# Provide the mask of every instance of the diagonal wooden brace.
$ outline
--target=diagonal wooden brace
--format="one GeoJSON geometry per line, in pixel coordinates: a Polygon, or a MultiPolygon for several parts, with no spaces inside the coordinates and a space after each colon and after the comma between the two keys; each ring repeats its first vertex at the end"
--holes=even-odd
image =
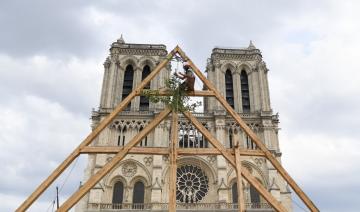
{"type": "Polygon", "coordinates": [[[257,136],[247,125],[241,118],[227,102],[226,100],[210,81],[206,78],[190,59],[189,59],[179,46],[177,49],[177,51],[182,58],[188,62],[193,69],[195,73],[205,85],[209,90],[214,92],[215,96],[228,112],[240,126],[257,146],[264,152],[265,156],[293,189],[302,200],[312,212],[318,212],[319,210],[306,194],[302,190],[282,166],[279,161],[275,158],[267,148],[261,141],[257,136]]]}
{"type": "MultiPolygon", "coordinates": [[[[226,150],[222,144],[214,137],[211,134],[190,112],[184,112],[184,114],[213,146],[221,152],[225,159],[229,161],[229,162],[235,169],[237,168],[236,164],[235,157],[228,152],[226,150]]],[[[284,212],[288,211],[270,194],[256,178],[252,176],[250,172],[246,169],[241,169],[241,173],[244,178],[252,185],[253,185],[256,190],[268,201],[270,205],[274,207],[277,211],[284,212]]]]}
{"type": "Polygon", "coordinates": [[[128,153],[130,149],[136,145],[149,133],[163,120],[164,120],[171,111],[170,109],[166,108],[151,121],[145,128],[132,138],[130,142],[124,146],[124,149],[122,150],[113,157],[111,161],[106,164],[97,172],[92,176],[90,178],[82,187],[69,198],[61,206],[57,211],[60,212],[66,212],[72,207],[98,182],[118,164],[128,153]]]}

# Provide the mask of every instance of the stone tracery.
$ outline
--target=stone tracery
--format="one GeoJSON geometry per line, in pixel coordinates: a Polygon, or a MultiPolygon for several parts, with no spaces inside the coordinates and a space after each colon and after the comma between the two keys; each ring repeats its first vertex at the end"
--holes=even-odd
{"type": "Polygon", "coordinates": [[[185,203],[195,203],[202,200],[207,193],[209,189],[209,180],[207,176],[204,171],[200,168],[194,165],[183,165],[177,169],[176,196],[177,201],[185,203]]]}

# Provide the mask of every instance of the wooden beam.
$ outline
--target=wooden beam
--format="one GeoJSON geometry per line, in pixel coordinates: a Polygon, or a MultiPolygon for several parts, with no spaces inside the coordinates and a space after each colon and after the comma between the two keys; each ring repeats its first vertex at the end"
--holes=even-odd
{"type": "MultiPolygon", "coordinates": [[[[88,146],[90,147],[85,147],[81,150],[80,154],[116,154],[124,149],[124,147],[110,146],[88,146]]],[[[142,154],[161,155],[168,155],[169,153],[169,149],[165,147],[134,147],[128,151],[129,154],[142,154]]]]}
{"type": "Polygon", "coordinates": [[[170,155],[169,156],[170,160],[169,175],[169,212],[176,212],[176,182],[177,174],[176,176],[177,166],[177,152],[176,145],[178,141],[178,116],[177,112],[173,111],[172,114],[171,136],[171,142],[169,147],[170,151],[170,155]]]}
{"type": "MultiPolygon", "coordinates": [[[[227,152],[223,145],[215,138],[212,135],[193,115],[189,112],[184,112],[184,114],[192,123],[202,134],[212,145],[220,151],[226,160],[228,160],[231,165],[236,169],[236,164],[234,156],[227,152]]],[[[244,177],[269,203],[275,210],[282,212],[286,212],[287,210],[268,192],[266,188],[264,188],[262,184],[254,177],[251,174],[247,169],[241,169],[241,173],[244,177]]]]}
{"type": "Polygon", "coordinates": [[[239,212],[245,212],[245,205],[243,189],[242,182],[242,174],[241,176],[242,167],[240,157],[240,149],[239,140],[237,140],[235,141],[234,150],[235,160],[236,166],[237,182],[238,200],[238,206],[239,212]]]}
{"type": "MultiPolygon", "coordinates": [[[[187,96],[215,96],[214,92],[210,91],[209,91],[195,90],[197,91],[189,92],[188,91],[187,96]]],[[[169,96],[172,94],[168,93],[170,92],[164,91],[159,90],[159,94],[157,95],[162,96],[169,96]]],[[[139,92],[135,95],[140,96],[142,96],[142,92],[144,92],[148,90],[151,90],[149,89],[143,89],[143,91],[141,92],[139,92]]]]}
{"type": "MultiPolygon", "coordinates": [[[[112,146],[88,146],[83,148],[80,152],[80,154],[115,154],[124,149],[124,147],[112,146]]],[[[178,155],[221,155],[218,149],[214,148],[177,148],[176,150],[178,155]]],[[[129,154],[140,154],[161,155],[169,155],[169,147],[134,147],[129,150],[129,154]]],[[[241,156],[264,156],[264,152],[258,150],[239,149],[241,156]]],[[[225,150],[231,154],[234,154],[234,150],[230,149],[225,150]]]]}
{"type": "Polygon", "coordinates": [[[55,169],[47,179],[40,184],[37,188],[19,207],[16,211],[20,212],[24,211],[29,208],[34,201],[51,185],[53,181],[57,179],[57,178],[71,163],[80,153],[81,149],[86,146],[90,144],[100,133],[117,115],[117,114],[121,112],[136,95],[138,93],[151,81],[170,60],[174,55],[177,51],[179,47],[178,46],[173,50],[172,50],[160,64],[140,83],[138,87],[134,90],[121,102],[118,105],[105,119],[101,121],[97,127],[92,131],[70,155],[55,169]]]}
{"type": "Polygon", "coordinates": [[[267,148],[261,141],[257,136],[247,125],[241,118],[227,102],[226,100],[210,81],[204,76],[201,72],[179,47],[177,51],[182,58],[188,62],[193,69],[195,73],[205,85],[207,89],[214,92],[217,99],[223,106],[227,111],[235,120],[251,139],[264,153],[266,157],[272,164],[280,174],[288,183],[312,212],[318,212],[319,210],[306,194],[302,190],[282,166],[279,161],[275,158],[267,148]]]}
{"type": "Polygon", "coordinates": [[[125,145],[123,149],[119,152],[107,163],[97,172],[88,179],[80,189],[75,192],[72,196],[65,201],[57,211],[60,212],[65,212],[71,209],[84,195],[110,171],[127,155],[130,149],[136,145],[160,123],[161,121],[165,119],[170,112],[170,109],[166,108],[159,114],[141,131],[133,137],[129,143],[125,145]]]}

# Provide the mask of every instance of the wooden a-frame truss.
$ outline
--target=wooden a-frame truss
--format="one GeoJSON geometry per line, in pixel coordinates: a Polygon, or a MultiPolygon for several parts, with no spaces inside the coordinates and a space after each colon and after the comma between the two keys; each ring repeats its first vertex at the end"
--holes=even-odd
{"type": "MultiPolygon", "coordinates": [[[[176,175],[177,165],[176,161],[178,155],[221,155],[233,166],[236,171],[237,177],[239,212],[245,212],[245,206],[241,181],[243,177],[251,184],[276,211],[286,212],[285,207],[271,195],[265,187],[246,169],[242,168],[240,156],[262,156],[269,160],[273,166],[293,189],[310,211],[315,212],[320,211],[290,176],[280,163],[228,103],[225,99],[215,87],[201,72],[186,55],[179,46],[176,46],[156,68],[121,102],[117,106],[83,141],[51,174],[47,179],[40,184],[37,188],[19,207],[16,211],[22,212],[28,209],[32,204],[57,178],[80,154],[116,154],[115,156],[85,182],[82,187],[64,202],[57,211],[61,212],[70,210],[86,193],[108,173],[128,154],[148,154],[169,155],[170,160],[169,185],[169,212],[176,212],[176,175]],[[208,89],[205,91],[195,91],[187,94],[190,96],[211,96],[215,97],[257,146],[259,150],[252,150],[240,149],[239,141],[236,141],[233,150],[228,150],[189,112],[183,112],[184,116],[192,123],[215,148],[189,149],[176,148],[176,144],[178,139],[178,114],[167,107],[154,118],[145,128],[132,138],[130,142],[123,147],[103,147],[89,146],[91,143],[102,131],[122,111],[135,96],[141,95],[143,89],[177,53],[183,60],[188,62],[196,74],[208,89]],[[169,147],[134,147],[162,121],[167,117],[172,112],[171,139],[169,147]]],[[[160,95],[167,95],[167,92],[160,92],[160,95]]]]}

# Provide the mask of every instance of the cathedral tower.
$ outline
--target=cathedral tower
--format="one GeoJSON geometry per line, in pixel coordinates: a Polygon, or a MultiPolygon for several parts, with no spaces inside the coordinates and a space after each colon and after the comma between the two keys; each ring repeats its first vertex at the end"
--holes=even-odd
{"type": "MultiPolygon", "coordinates": [[[[260,50],[251,43],[248,48],[214,48],[208,61],[206,70],[208,78],[225,97],[228,102],[241,116],[279,160],[281,156],[278,140],[278,118],[271,110],[267,77],[268,69],[263,61],[260,50]]],[[[76,211],[97,211],[140,210],[145,209],[154,211],[167,209],[169,181],[168,173],[169,163],[168,157],[164,155],[141,155],[129,154],[77,204],[76,211]]],[[[188,156],[182,155],[178,159],[176,198],[178,203],[178,210],[182,209],[219,211],[224,210],[237,210],[237,197],[236,174],[231,165],[221,156],[212,155],[206,156],[188,156]]],[[[167,54],[166,45],[142,44],[128,44],[122,37],[111,45],[110,54],[104,64],[104,75],[99,109],[92,112],[92,127],[97,126],[99,122],[141,82],[167,54]]],[[[135,97],[125,111],[119,114],[115,120],[99,135],[93,146],[123,146],[135,135],[145,127],[164,106],[160,103],[155,104],[148,101],[147,97],[135,97]]],[[[235,122],[225,112],[221,105],[212,97],[205,97],[204,102],[204,112],[196,113],[198,120],[227,148],[233,148],[233,143],[235,139],[241,142],[242,148],[255,149],[256,147],[235,122]]],[[[291,194],[285,183],[272,166],[261,157],[248,156],[243,158],[242,165],[246,168],[280,201],[291,211],[291,194]]],[[[197,129],[183,117],[179,115],[179,137],[177,147],[182,148],[204,149],[212,147],[197,129]]],[[[166,119],[138,144],[143,147],[169,147],[171,119],[166,119]]],[[[247,211],[273,211],[269,204],[244,179],[243,186],[247,211]]],[[[114,156],[110,154],[89,155],[88,165],[85,171],[85,181],[114,156]]],[[[146,88],[157,89],[165,86],[165,80],[170,76],[172,68],[170,64],[157,75],[146,88]]]]}

